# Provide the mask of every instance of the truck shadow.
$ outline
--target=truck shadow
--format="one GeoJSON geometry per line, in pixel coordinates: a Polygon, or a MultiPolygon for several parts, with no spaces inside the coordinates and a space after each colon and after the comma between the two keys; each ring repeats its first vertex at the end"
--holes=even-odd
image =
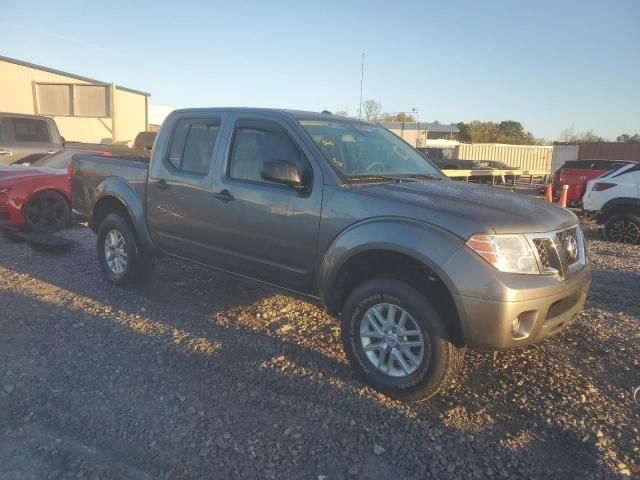
{"type": "MultiPolygon", "coordinates": [[[[2,363],[11,374],[17,390],[10,396],[0,396],[0,422],[14,430],[42,430],[62,440],[69,449],[51,453],[35,445],[31,450],[43,456],[43,465],[64,472],[80,454],[78,444],[97,451],[103,460],[114,459],[111,474],[124,473],[126,465],[158,475],[179,465],[194,468],[190,460],[210,466],[226,458],[236,462],[246,458],[246,452],[235,453],[215,439],[228,435],[234,445],[250,445],[257,431],[286,443],[282,432],[290,428],[313,445],[325,417],[343,425],[342,431],[329,432],[333,442],[358,437],[364,448],[350,449],[350,455],[334,459],[328,473],[344,473],[355,462],[372,471],[370,478],[388,478],[389,471],[398,473],[398,465],[389,464],[391,458],[407,469],[402,476],[427,468],[433,458],[444,465],[456,462],[461,448],[468,453],[472,468],[485,475],[488,468],[497,473],[504,467],[543,461],[557,466],[557,477],[607,474],[598,461],[599,452],[567,428],[534,428],[545,420],[519,407],[507,412],[498,411],[505,404],[479,403],[474,398],[487,398],[492,388],[506,379],[484,354],[470,358],[475,365],[467,373],[468,387],[456,386],[426,406],[399,404],[373,392],[352,377],[346,366],[306,347],[272,337],[269,333],[217,326],[210,328],[205,339],[212,349],[191,348],[191,343],[176,341],[174,330],[184,330],[184,322],[167,325],[167,316],[149,312],[148,318],[142,320],[171,327],[164,331],[129,328],[122,315],[135,317],[138,313],[114,309],[112,316],[86,311],[80,305],[53,308],[49,298],[1,292],[3,305],[29,305],[29,310],[19,317],[20,328],[11,328],[6,321],[0,328],[12,337],[12,347],[2,349],[2,363]],[[403,445],[386,444],[388,428],[403,433],[403,445]],[[372,455],[370,444],[384,444],[389,457],[372,455]],[[123,422],[135,417],[136,428],[128,428],[126,438],[121,436],[123,422]],[[190,443],[174,440],[196,431],[198,440],[190,443]],[[146,434],[153,428],[154,448],[147,448],[146,434]],[[387,419],[382,426],[375,423],[380,417],[387,419]],[[203,448],[208,452],[205,459],[200,454],[203,448]]],[[[296,466],[302,472],[307,466],[301,457],[296,466]]],[[[185,477],[195,473],[182,471],[185,477]]],[[[193,339],[198,335],[186,332],[193,339]]]]}
{"type": "MultiPolygon", "coordinates": [[[[201,411],[220,422],[203,433],[203,438],[212,438],[229,429],[243,441],[249,441],[258,420],[248,420],[257,409],[280,425],[307,425],[307,410],[341,416],[346,433],[365,435],[366,443],[384,441],[384,428],[407,433],[404,451],[392,451],[393,455],[406,458],[414,472],[424,467],[418,459],[437,457],[455,461],[454,452],[462,446],[482,458],[499,458],[503,464],[527,465],[541,460],[558,466],[558,476],[585,474],[598,476],[608,474],[601,462],[606,450],[626,454],[634,449],[630,430],[618,435],[615,416],[604,420],[561,382],[562,378],[579,377],[586,395],[600,396],[610,405],[620,404],[620,389],[626,388],[630,373],[619,375],[621,357],[610,361],[612,352],[602,352],[602,358],[587,361],[596,343],[590,343],[592,313],[589,309],[569,330],[537,347],[497,355],[469,352],[462,380],[427,405],[408,405],[393,401],[364,386],[351,371],[344,358],[335,321],[311,303],[279,294],[270,288],[174,261],[160,262],[152,281],[125,289],[113,288],[100,278],[97,263],[83,263],[94,254],[87,245],[80,245],[67,256],[53,258],[29,253],[28,261],[0,255],[3,274],[16,276],[12,291],[1,290],[2,304],[26,307],[20,317],[35,329],[44,316],[32,316],[27,305],[50,316],[37,343],[46,344],[45,337],[64,338],[65,351],[56,350],[53,345],[42,348],[37,361],[45,366],[50,390],[64,391],[61,398],[49,398],[47,391],[37,391],[10,406],[17,415],[27,410],[31,401],[53,403],[55,413],[43,414],[43,423],[85,440],[82,421],[103,423],[105,433],[132,411],[126,402],[132,400],[137,415],[152,424],[154,415],[162,415],[163,402],[170,401],[174,412],[187,425],[193,425],[201,411]],[[77,420],[69,418],[69,404],[77,405],[83,413],[77,420]],[[98,420],[89,418],[91,405],[104,414],[98,420]],[[153,409],[142,408],[138,394],[120,392],[140,392],[153,409]],[[602,429],[605,442],[597,446],[596,430],[602,429]],[[232,408],[224,414],[216,410],[216,402],[232,408]],[[59,268],[41,268],[45,262],[59,262],[59,268]],[[386,426],[375,425],[380,415],[388,419],[386,426]],[[69,382],[84,395],[74,398],[69,382]],[[369,430],[349,431],[368,424],[369,430]],[[124,374],[112,379],[115,368],[124,374]],[[80,352],[84,362],[75,360],[80,352]]],[[[133,445],[104,435],[95,437],[106,450],[112,442],[125,459],[154,457],[148,463],[170,468],[170,460],[142,450],[126,453],[133,445]]],[[[384,474],[390,466],[369,449],[354,452],[384,474]]],[[[168,456],[174,426],[162,425],[160,435],[168,456]]],[[[12,361],[27,365],[34,358],[25,347],[12,361]]],[[[630,404],[627,423],[640,420],[630,404]]],[[[270,424],[262,426],[271,434],[281,436],[281,430],[270,432],[270,424]]],[[[343,473],[347,466],[337,461],[335,468],[343,473]]],[[[192,455],[191,448],[183,447],[184,455],[192,455]]],[[[225,455],[222,447],[213,455],[225,455]]]]}

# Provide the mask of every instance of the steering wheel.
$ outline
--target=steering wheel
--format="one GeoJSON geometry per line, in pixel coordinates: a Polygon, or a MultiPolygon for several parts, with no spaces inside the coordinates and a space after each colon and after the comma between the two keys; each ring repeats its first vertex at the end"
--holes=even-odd
{"type": "Polygon", "coordinates": [[[374,170],[372,171],[377,171],[373,169],[375,168],[378,168],[377,172],[378,171],[383,171],[385,167],[383,163],[379,161],[377,161],[367,166],[365,170],[368,172],[374,170]]]}

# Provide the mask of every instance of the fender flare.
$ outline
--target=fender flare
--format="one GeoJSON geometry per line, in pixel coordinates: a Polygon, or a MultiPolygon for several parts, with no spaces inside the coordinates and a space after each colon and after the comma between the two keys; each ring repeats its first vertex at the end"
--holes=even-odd
{"type": "Polygon", "coordinates": [[[331,243],[322,256],[318,266],[317,285],[322,303],[330,310],[335,309],[332,290],[338,276],[345,264],[356,255],[369,251],[382,250],[403,254],[423,264],[439,277],[452,295],[459,292],[448,274],[442,267],[453,254],[464,245],[462,239],[449,232],[431,224],[404,217],[375,217],[353,224],[339,234],[331,243]]]}
{"type": "Polygon", "coordinates": [[[605,215],[609,213],[612,209],[621,206],[640,207],[640,198],[626,197],[619,197],[608,200],[602,207],[601,210],[605,215]]]}
{"type": "Polygon", "coordinates": [[[135,191],[127,181],[119,177],[108,177],[101,182],[96,188],[95,193],[95,202],[91,216],[92,222],[92,227],[97,229],[98,225],[93,224],[96,208],[103,199],[110,197],[115,199],[120,202],[127,211],[133,223],[134,230],[144,249],[155,251],[157,250],[149,235],[146,222],[146,209],[145,204],[138,193],[135,191]]]}

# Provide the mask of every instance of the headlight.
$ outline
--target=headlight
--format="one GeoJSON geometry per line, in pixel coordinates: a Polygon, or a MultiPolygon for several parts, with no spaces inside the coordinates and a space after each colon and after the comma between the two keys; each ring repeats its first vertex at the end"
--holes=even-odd
{"type": "Polygon", "coordinates": [[[7,192],[11,189],[7,188],[0,187],[0,195],[3,194],[7,193],[7,192]]]}
{"type": "Polygon", "coordinates": [[[500,271],[504,272],[526,274],[539,274],[540,272],[536,258],[525,236],[520,234],[505,234],[493,235],[480,234],[472,236],[467,242],[467,245],[487,261],[500,271]]]}

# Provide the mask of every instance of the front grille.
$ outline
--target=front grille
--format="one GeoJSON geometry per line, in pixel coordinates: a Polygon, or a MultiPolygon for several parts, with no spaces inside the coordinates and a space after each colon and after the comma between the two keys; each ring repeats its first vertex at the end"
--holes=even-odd
{"type": "Polygon", "coordinates": [[[567,265],[571,265],[577,261],[579,257],[579,246],[577,236],[577,227],[573,227],[559,232],[556,235],[558,249],[564,256],[567,265]]]}
{"type": "Polygon", "coordinates": [[[550,264],[549,257],[547,253],[547,245],[548,241],[544,239],[537,238],[533,240],[533,241],[537,251],[541,266],[546,270],[550,268],[550,264]]]}
{"type": "Polygon", "coordinates": [[[543,273],[556,273],[564,277],[570,267],[580,261],[584,256],[582,249],[584,248],[577,226],[559,231],[530,235],[529,238],[535,247],[538,259],[543,273]]]}

